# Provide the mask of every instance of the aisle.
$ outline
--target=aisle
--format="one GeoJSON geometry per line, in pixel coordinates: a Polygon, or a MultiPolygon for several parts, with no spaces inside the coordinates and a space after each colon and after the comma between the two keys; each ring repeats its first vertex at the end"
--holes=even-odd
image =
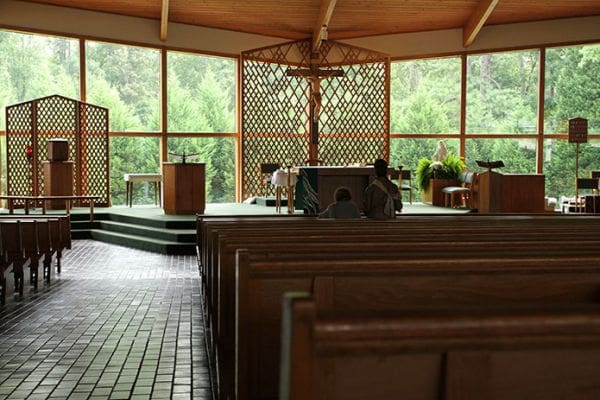
{"type": "Polygon", "coordinates": [[[12,298],[0,310],[0,399],[129,399],[211,399],[211,395],[201,311],[200,281],[195,256],[166,256],[88,240],[73,241],[73,249],[65,253],[62,274],[48,286],[35,293],[26,291],[24,299],[12,298]]]}

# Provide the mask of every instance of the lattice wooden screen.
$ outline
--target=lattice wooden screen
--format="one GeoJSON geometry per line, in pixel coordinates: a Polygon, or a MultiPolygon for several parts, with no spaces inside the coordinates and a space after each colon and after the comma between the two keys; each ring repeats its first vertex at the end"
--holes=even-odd
{"type": "MultiPolygon", "coordinates": [[[[282,165],[304,165],[309,156],[309,85],[304,78],[285,75],[289,68],[310,67],[311,41],[298,41],[270,47],[242,52],[242,193],[244,197],[266,193],[262,184],[259,169],[261,163],[278,163],[282,165]]],[[[345,76],[328,78],[321,81],[321,111],[319,117],[319,134],[318,157],[324,165],[343,165],[372,162],[377,158],[388,158],[389,151],[389,59],[387,55],[327,40],[321,45],[318,64],[321,69],[342,69],[345,76]]]]}
{"type": "Polygon", "coordinates": [[[54,95],[7,107],[6,112],[7,168],[7,194],[12,195],[43,195],[44,184],[42,162],[47,159],[46,144],[48,139],[58,138],[69,140],[69,159],[74,162],[73,171],[73,193],[77,195],[87,195],[100,196],[101,200],[94,202],[101,206],[109,206],[108,125],[108,109],[85,103],[58,95],[54,95]],[[33,158],[29,162],[25,152],[26,146],[33,146],[33,158]]]}

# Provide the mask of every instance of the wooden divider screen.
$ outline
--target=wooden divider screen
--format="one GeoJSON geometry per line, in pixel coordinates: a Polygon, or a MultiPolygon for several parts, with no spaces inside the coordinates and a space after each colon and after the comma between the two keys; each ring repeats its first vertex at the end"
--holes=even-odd
{"type": "Polygon", "coordinates": [[[6,107],[7,173],[7,195],[43,195],[44,184],[42,162],[47,159],[46,144],[48,139],[66,139],[69,143],[69,160],[74,162],[73,171],[73,195],[101,196],[99,200],[95,201],[96,205],[109,206],[109,154],[108,131],[108,109],[57,95],[54,95],[6,107]],[[33,151],[31,158],[26,157],[26,149],[30,145],[33,151]]]}
{"type": "Polygon", "coordinates": [[[318,54],[311,54],[311,40],[305,40],[242,52],[241,108],[242,178],[242,198],[264,193],[260,178],[259,169],[261,163],[274,163],[297,166],[317,163],[323,165],[346,165],[360,163],[371,163],[378,158],[389,158],[389,86],[390,60],[388,55],[332,41],[323,41],[318,54]],[[316,90],[318,98],[318,113],[314,107],[316,90]],[[318,82],[315,90],[315,76],[318,82]]]}

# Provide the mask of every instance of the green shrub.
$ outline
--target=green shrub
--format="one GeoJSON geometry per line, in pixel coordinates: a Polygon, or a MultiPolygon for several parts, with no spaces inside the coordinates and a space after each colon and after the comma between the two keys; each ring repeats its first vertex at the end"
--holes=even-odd
{"type": "Polygon", "coordinates": [[[441,179],[458,180],[465,168],[465,164],[459,157],[452,154],[449,154],[447,158],[441,161],[438,168],[434,168],[434,162],[427,158],[421,158],[419,161],[415,172],[418,186],[421,191],[426,191],[428,188],[430,179],[441,179]]]}

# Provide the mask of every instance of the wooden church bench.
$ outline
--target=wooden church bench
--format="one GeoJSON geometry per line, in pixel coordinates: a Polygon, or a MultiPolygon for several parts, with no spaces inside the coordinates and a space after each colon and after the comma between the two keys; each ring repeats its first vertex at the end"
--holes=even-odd
{"type": "Polygon", "coordinates": [[[0,221],[0,249],[2,261],[2,273],[0,280],[2,293],[1,298],[3,304],[5,302],[7,290],[6,281],[6,273],[12,269],[15,279],[15,289],[23,296],[24,280],[24,274],[23,270],[29,260],[30,276],[30,283],[37,289],[38,279],[39,261],[44,255],[43,273],[45,280],[49,283],[52,272],[51,263],[52,254],[57,252],[57,264],[60,269],[60,257],[64,248],[70,247],[70,225],[68,216],[46,218],[39,216],[1,216],[0,221]]]}
{"type": "MultiPolygon", "coordinates": [[[[584,257],[508,258],[451,260],[447,259],[413,260],[397,260],[319,261],[250,262],[248,253],[240,250],[238,257],[236,300],[235,358],[237,379],[222,381],[226,386],[238,381],[237,392],[241,398],[270,398],[276,395],[278,385],[280,325],[281,321],[281,298],[285,292],[320,290],[329,287],[333,288],[330,302],[332,309],[392,310],[404,306],[429,306],[453,307],[479,305],[502,307],[517,304],[597,303],[600,284],[600,267],[597,263],[597,256],[584,257]]],[[[225,366],[225,373],[231,367],[225,366]]]]}
{"type": "Polygon", "coordinates": [[[282,359],[279,398],[285,400],[316,398],[339,399],[398,399],[403,398],[431,400],[442,398],[451,400],[484,399],[506,400],[542,398],[547,400],[597,398],[600,392],[600,305],[567,306],[446,309],[406,309],[385,313],[343,312],[331,313],[321,310],[318,302],[301,293],[285,296],[282,333],[282,359]]]}

